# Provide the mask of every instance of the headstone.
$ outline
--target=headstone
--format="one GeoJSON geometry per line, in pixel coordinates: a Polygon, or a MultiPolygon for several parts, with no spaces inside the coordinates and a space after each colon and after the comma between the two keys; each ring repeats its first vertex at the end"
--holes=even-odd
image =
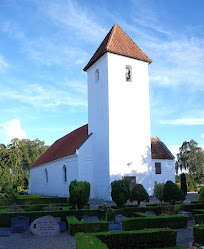
{"type": "Polygon", "coordinates": [[[122,223],[122,219],[128,218],[120,214],[119,214],[115,216],[115,223],[117,224],[121,224],[122,223]]]}
{"type": "Polygon", "coordinates": [[[61,222],[61,217],[55,217],[55,218],[57,222],[61,222]]]}
{"type": "Polygon", "coordinates": [[[182,210],[178,212],[178,215],[182,215],[190,217],[189,218],[189,220],[193,220],[194,219],[192,213],[187,211],[182,211],[182,210]]]}
{"type": "Polygon", "coordinates": [[[144,213],[151,215],[156,215],[156,213],[152,211],[147,211],[144,213]]]}
{"type": "Polygon", "coordinates": [[[0,236],[8,236],[12,233],[11,232],[10,228],[0,228],[0,236]]]}
{"type": "Polygon", "coordinates": [[[82,221],[87,221],[87,220],[89,216],[87,214],[83,214],[82,219],[82,221]]]}
{"type": "Polygon", "coordinates": [[[38,236],[56,235],[58,235],[60,232],[60,228],[58,223],[56,219],[53,217],[49,215],[48,216],[44,216],[37,219],[32,222],[30,226],[30,231],[33,235],[38,236]]]}
{"type": "Polygon", "coordinates": [[[91,216],[87,218],[87,221],[90,222],[99,221],[98,217],[94,216],[91,216]]]}
{"type": "Polygon", "coordinates": [[[66,230],[66,222],[65,222],[59,221],[61,222],[58,222],[60,229],[61,232],[65,232],[66,230]]]}
{"type": "Polygon", "coordinates": [[[29,218],[27,217],[21,216],[17,216],[19,217],[12,218],[11,221],[11,232],[14,233],[21,233],[29,230],[29,218]]]}

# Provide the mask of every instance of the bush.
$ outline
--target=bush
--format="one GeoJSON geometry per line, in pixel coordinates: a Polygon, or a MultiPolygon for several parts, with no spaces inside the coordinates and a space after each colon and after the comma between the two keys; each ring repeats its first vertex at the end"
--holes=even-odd
{"type": "Polygon", "coordinates": [[[82,208],[88,204],[90,196],[90,183],[86,182],[87,181],[82,182],[82,181],[79,182],[75,180],[71,182],[69,188],[70,197],[69,198],[70,203],[73,208],[81,209],[82,208]]]}
{"type": "Polygon", "coordinates": [[[75,235],[75,234],[80,232],[87,233],[108,231],[108,227],[109,223],[106,221],[99,221],[91,222],[79,221],[76,217],[72,216],[70,216],[66,217],[66,218],[68,226],[69,232],[71,235],[75,235]]]}
{"type": "Polygon", "coordinates": [[[181,201],[185,200],[185,197],[182,191],[181,192],[181,188],[180,190],[177,185],[171,181],[167,181],[164,187],[163,194],[163,201],[168,202],[174,204],[175,204],[176,201],[181,201]]]}
{"type": "Polygon", "coordinates": [[[133,187],[130,199],[131,202],[136,201],[134,200],[138,201],[138,205],[140,205],[140,202],[143,201],[149,201],[149,196],[147,192],[144,188],[142,184],[137,184],[133,187]]]}
{"type": "Polygon", "coordinates": [[[194,240],[198,243],[204,244],[204,225],[200,225],[198,226],[193,226],[193,232],[194,240]]]}
{"type": "Polygon", "coordinates": [[[181,190],[182,190],[184,195],[186,196],[187,194],[187,190],[186,177],[184,173],[182,173],[181,176],[181,190]]]}
{"type": "Polygon", "coordinates": [[[204,202],[204,189],[203,187],[200,191],[198,198],[198,201],[201,202],[201,201],[204,202]]]}
{"type": "Polygon", "coordinates": [[[187,191],[190,192],[194,192],[195,190],[194,186],[191,180],[189,184],[188,183],[187,191]]]}
{"type": "Polygon", "coordinates": [[[194,217],[196,225],[197,224],[204,224],[204,214],[195,214],[194,217]]]}
{"type": "Polygon", "coordinates": [[[154,197],[157,199],[162,203],[163,199],[163,193],[164,185],[166,184],[162,183],[159,183],[161,184],[155,184],[154,189],[154,197]]]}
{"type": "Polygon", "coordinates": [[[181,183],[180,182],[176,182],[176,184],[179,188],[180,190],[181,188],[181,183]]]}
{"type": "Polygon", "coordinates": [[[170,216],[161,216],[159,217],[155,216],[132,218],[127,218],[122,220],[122,229],[126,231],[137,230],[141,230],[147,228],[164,228],[166,227],[174,229],[187,228],[188,221],[188,217],[180,215],[172,215],[170,216]]]}
{"type": "Polygon", "coordinates": [[[124,207],[125,204],[130,197],[131,193],[130,184],[130,180],[127,178],[120,180],[116,180],[111,183],[111,195],[112,199],[116,204],[119,207],[124,207]]]}
{"type": "Polygon", "coordinates": [[[4,191],[4,196],[8,199],[16,199],[18,196],[18,194],[15,189],[11,188],[6,188],[5,193],[4,191]]]}

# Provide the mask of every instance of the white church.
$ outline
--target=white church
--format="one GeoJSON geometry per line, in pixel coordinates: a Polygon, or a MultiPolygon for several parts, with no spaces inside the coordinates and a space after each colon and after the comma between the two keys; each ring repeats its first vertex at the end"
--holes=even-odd
{"type": "Polygon", "coordinates": [[[156,183],[164,183],[168,180],[175,182],[175,158],[159,137],[150,137],[149,83],[148,78],[148,65],[152,62],[124,31],[119,26],[115,24],[109,32],[84,69],[88,77],[88,124],[85,125],[75,130],[54,142],[49,148],[30,168],[30,175],[29,186],[30,194],[39,194],[53,196],[69,197],[69,186],[70,182],[76,179],[78,181],[88,181],[91,185],[91,198],[107,200],[111,200],[110,194],[112,181],[127,177],[130,178],[132,187],[135,183],[141,183],[148,192],[150,196],[153,195],[153,188],[156,183]]]}

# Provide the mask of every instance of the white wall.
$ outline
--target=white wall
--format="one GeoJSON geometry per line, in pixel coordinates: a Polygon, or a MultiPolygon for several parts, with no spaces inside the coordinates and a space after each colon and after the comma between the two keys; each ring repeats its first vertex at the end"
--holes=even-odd
{"type": "Polygon", "coordinates": [[[171,181],[175,183],[175,160],[170,160],[152,159],[153,175],[154,184],[155,182],[160,183],[166,183],[166,181],[171,181]],[[161,174],[155,174],[155,162],[161,163],[161,174]]]}
{"type": "Polygon", "coordinates": [[[88,82],[88,124],[89,134],[92,133],[93,147],[93,178],[94,194],[93,198],[104,199],[110,199],[110,190],[109,161],[109,121],[108,98],[108,70],[107,53],[96,62],[87,70],[88,82]],[[95,80],[95,73],[98,68],[99,72],[99,80],[97,83],[95,80]]]}
{"type": "Polygon", "coordinates": [[[32,194],[38,194],[50,196],[68,197],[69,195],[69,186],[70,182],[74,180],[78,180],[78,169],[77,171],[78,157],[75,155],[71,155],[73,156],[66,157],[38,166],[35,167],[30,169],[29,189],[29,193],[32,194]],[[65,164],[67,171],[67,182],[64,182],[63,173],[63,167],[65,164]],[[47,169],[48,175],[48,183],[46,183],[45,174],[45,169],[47,169]]]}
{"type": "Polygon", "coordinates": [[[151,193],[153,183],[152,179],[151,156],[150,125],[149,96],[148,65],[148,63],[140,61],[130,58],[110,53],[108,53],[108,61],[109,99],[109,153],[111,182],[116,179],[120,179],[124,176],[136,176],[136,183],[142,183],[148,192],[151,193]],[[125,69],[127,65],[130,65],[132,69],[132,81],[130,82],[126,81],[125,74],[125,69]]]}
{"type": "Polygon", "coordinates": [[[94,198],[93,176],[93,142],[92,135],[90,135],[86,141],[83,144],[77,151],[78,157],[78,177],[79,181],[85,181],[89,182],[91,186],[90,193],[90,198],[94,198]]]}

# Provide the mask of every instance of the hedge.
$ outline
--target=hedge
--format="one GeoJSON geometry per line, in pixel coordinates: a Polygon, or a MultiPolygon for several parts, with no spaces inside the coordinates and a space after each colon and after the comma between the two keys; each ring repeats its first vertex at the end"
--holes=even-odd
{"type": "Polygon", "coordinates": [[[200,225],[198,226],[193,226],[193,231],[194,239],[196,242],[204,245],[204,225],[200,225]]]}
{"type": "Polygon", "coordinates": [[[14,199],[0,198],[0,207],[3,206],[9,206],[15,202],[16,203],[20,205],[26,205],[43,204],[60,203],[69,203],[68,199],[66,198],[59,197],[39,198],[20,198],[22,197],[14,199]]]}
{"type": "Polygon", "coordinates": [[[192,203],[191,201],[191,204],[187,204],[182,206],[181,210],[186,211],[192,212],[194,209],[200,209],[204,208],[204,203],[192,203]]]}
{"type": "Polygon", "coordinates": [[[108,227],[109,223],[106,221],[96,221],[92,222],[80,221],[74,216],[67,216],[66,218],[68,226],[69,233],[72,235],[74,235],[77,233],[81,232],[86,233],[90,233],[103,232],[108,231],[108,227]]]}
{"type": "Polygon", "coordinates": [[[168,227],[174,229],[187,228],[188,220],[189,220],[188,217],[180,215],[172,215],[170,216],[161,216],[159,217],[155,216],[147,217],[131,218],[127,218],[122,220],[122,229],[126,231],[137,230],[139,230],[147,228],[163,228],[168,227]]]}
{"type": "Polygon", "coordinates": [[[78,234],[75,236],[76,240],[76,249],[88,249],[90,248],[95,249],[101,248],[99,249],[116,249],[114,248],[121,249],[127,248],[130,249],[136,249],[162,247],[176,246],[176,239],[177,231],[170,229],[149,229],[147,230],[126,232],[128,231],[121,231],[105,233],[82,234],[78,234]]]}
{"type": "Polygon", "coordinates": [[[196,224],[200,224],[204,223],[204,214],[196,214],[195,213],[194,218],[196,224]]]}
{"type": "Polygon", "coordinates": [[[196,209],[192,210],[193,215],[198,214],[204,214],[204,209],[196,209]]]}

